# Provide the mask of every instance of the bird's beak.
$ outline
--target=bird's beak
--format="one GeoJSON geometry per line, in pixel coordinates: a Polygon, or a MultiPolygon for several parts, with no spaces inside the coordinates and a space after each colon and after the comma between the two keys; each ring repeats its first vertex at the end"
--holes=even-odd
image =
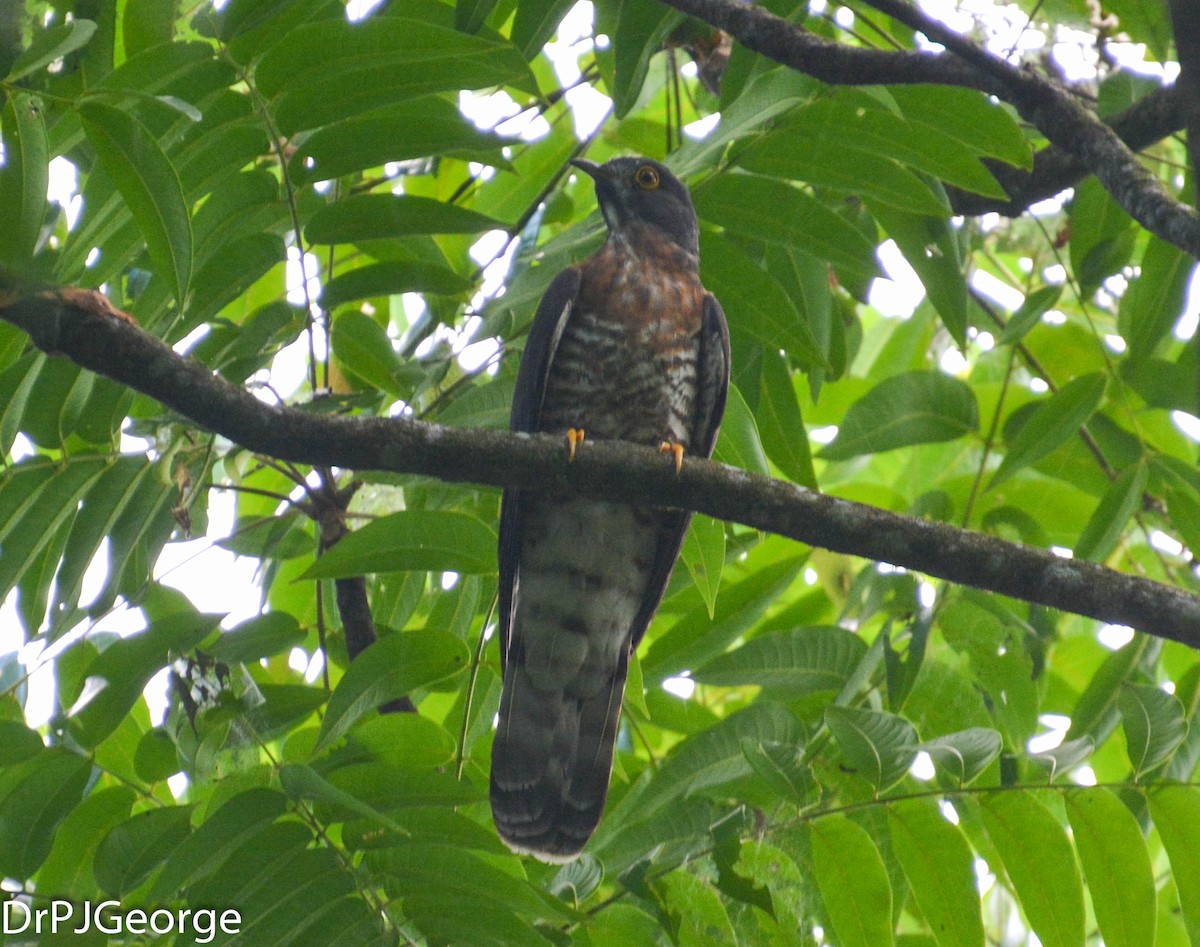
{"type": "Polygon", "coordinates": [[[584,172],[595,180],[599,180],[602,172],[602,165],[585,159],[570,159],[569,163],[573,166],[584,172]]]}

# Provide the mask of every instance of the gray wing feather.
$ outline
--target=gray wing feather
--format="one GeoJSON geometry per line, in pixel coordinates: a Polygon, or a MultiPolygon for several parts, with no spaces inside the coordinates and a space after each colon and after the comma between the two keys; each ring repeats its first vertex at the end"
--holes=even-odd
{"type": "MultiPolygon", "coordinates": [[[[535,432],[538,426],[548,373],[564,327],[573,307],[580,283],[580,272],[570,266],[552,281],[541,301],[533,319],[519,368],[510,419],[510,430],[517,432],[535,432]]],[[[499,567],[498,608],[502,670],[507,660],[514,597],[521,543],[521,508],[523,501],[520,491],[504,491],[501,504],[498,562],[499,567]]]]}

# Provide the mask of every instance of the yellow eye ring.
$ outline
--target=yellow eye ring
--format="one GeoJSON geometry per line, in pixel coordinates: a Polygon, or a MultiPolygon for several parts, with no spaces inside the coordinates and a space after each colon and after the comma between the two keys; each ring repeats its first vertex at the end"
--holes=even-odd
{"type": "Polygon", "coordinates": [[[660,176],[656,169],[650,165],[644,165],[637,170],[634,177],[635,183],[642,189],[647,191],[656,189],[660,184],[660,176]]]}

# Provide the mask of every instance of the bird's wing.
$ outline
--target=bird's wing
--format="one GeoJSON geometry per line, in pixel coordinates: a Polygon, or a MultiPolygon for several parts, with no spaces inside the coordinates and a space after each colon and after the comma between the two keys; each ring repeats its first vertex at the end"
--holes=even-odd
{"type": "MultiPolygon", "coordinates": [[[[519,368],[511,410],[510,431],[531,433],[537,430],[547,378],[561,336],[574,304],[580,285],[580,273],[575,267],[567,267],[552,281],[542,298],[532,322],[519,368]]],[[[506,663],[521,542],[520,491],[508,490],[503,493],[500,518],[498,607],[501,665],[506,663]]]]}
{"type": "MultiPolygon", "coordinates": [[[[697,386],[690,450],[692,455],[707,459],[711,456],[725,408],[730,376],[730,353],[728,329],[723,309],[713,295],[705,294],[696,374],[697,386]]],[[[659,532],[659,539],[641,607],[632,625],[631,650],[636,649],[663,596],[681,548],[691,516],[690,511],[664,510],[659,532]]]]}
{"type": "Polygon", "coordinates": [[[730,347],[727,323],[722,307],[713,295],[705,294],[701,332],[700,351],[697,368],[697,393],[695,419],[692,434],[692,453],[706,459],[711,457],[725,408],[730,378],[730,347]]]}

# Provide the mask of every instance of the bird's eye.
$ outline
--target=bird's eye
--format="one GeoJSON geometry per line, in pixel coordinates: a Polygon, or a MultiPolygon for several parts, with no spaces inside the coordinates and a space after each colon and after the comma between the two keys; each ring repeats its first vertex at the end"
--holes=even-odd
{"type": "Polygon", "coordinates": [[[647,191],[656,189],[660,183],[660,175],[652,165],[644,165],[638,169],[634,177],[636,184],[642,189],[647,191]]]}

